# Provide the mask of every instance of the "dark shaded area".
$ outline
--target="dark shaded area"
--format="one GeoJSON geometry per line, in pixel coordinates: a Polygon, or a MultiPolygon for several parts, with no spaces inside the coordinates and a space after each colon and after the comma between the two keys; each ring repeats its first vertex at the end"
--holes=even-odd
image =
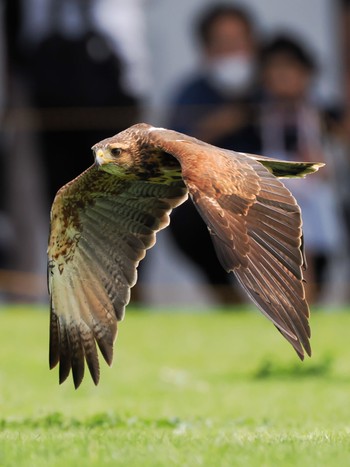
{"type": "Polygon", "coordinates": [[[326,355],[321,362],[304,365],[295,363],[288,366],[276,363],[272,360],[264,360],[252,375],[253,379],[261,380],[270,379],[288,379],[290,378],[294,380],[304,378],[318,377],[323,378],[331,376],[334,359],[330,355],[326,355]]]}

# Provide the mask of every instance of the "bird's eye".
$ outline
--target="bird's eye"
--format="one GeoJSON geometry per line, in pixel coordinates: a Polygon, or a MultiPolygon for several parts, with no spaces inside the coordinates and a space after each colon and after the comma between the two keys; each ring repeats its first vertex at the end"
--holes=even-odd
{"type": "Polygon", "coordinates": [[[111,154],[115,157],[117,157],[121,154],[122,150],[119,148],[111,148],[110,150],[111,154]]]}

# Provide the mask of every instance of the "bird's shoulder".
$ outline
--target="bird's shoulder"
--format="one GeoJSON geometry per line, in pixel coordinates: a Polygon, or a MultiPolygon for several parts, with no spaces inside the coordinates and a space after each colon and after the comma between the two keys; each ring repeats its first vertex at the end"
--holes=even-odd
{"type": "Polygon", "coordinates": [[[247,154],[217,147],[187,135],[182,134],[172,130],[160,129],[155,129],[150,132],[148,136],[153,144],[159,148],[175,157],[180,162],[182,176],[187,186],[193,185],[198,186],[204,191],[208,190],[212,191],[234,193],[243,195],[248,193],[257,194],[259,190],[259,182],[260,172],[265,170],[259,162],[253,159],[247,154]]]}

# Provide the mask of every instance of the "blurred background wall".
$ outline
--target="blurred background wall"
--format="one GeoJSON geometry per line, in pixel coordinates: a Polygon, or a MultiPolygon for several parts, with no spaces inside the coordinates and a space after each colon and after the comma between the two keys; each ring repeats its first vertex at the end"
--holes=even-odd
{"type": "MultiPolygon", "coordinates": [[[[173,1],[169,0],[3,0],[0,7],[0,19],[3,25],[0,36],[0,113],[1,123],[0,146],[0,299],[5,300],[46,300],[45,283],[45,255],[48,230],[49,208],[56,185],[48,186],[50,178],[45,171],[50,137],[66,141],[69,135],[73,144],[81,147],[81,167],[87,167],[92,159],[88,149],[98,138],[141,120],[160,126],[168,126],[172,102],[182,82],[201,65],[202,51],[193,26],[206,8],[222,3],[214,0],[173,1]],[[84,121],[79,120],[81,113],[76,112],[76,120],[69,123],[55,101],[54,113],[47,107],[44,118],[37,83],[42,73],[34,74],[40,67],[38,46],[57,33],[66,40],[88,44],[88,60],[98,66],[111,54],[118,64],[114,82],[119,92],[103,99],[98,83],[87,86],[85,101],[64,104],[70,109],[84,109],[84,121]],[[122,121],[117,111],[119,107],[131,109],[128,119],[122,121]],[[90,31],[107,41],[109,46],[91,40],[90,31]],[[102,112],[104,124],[97,117],[97,108],[102,112]],[[59,126],[54,128],[46,126],[52,120],[59,126]],[[100,95],[100,99],[90,101],[92,95],[100,95]]],[[[339,186],[339,199],[348,197],[345,181],[349,165],[347,130],[350,126],[347,110],[350,97],[347,69],[350,50],[348,1],[320,0],[247,0],[240,2],[227,0],[225,4],[242,6],[249,11],[254,21],[257,41],[262,44],[281,32],[296,38],[314,57],[318,69],[309,96],[315,107],[336,109],[337,119],[327,144],[342,164],[340,186],[338,174],[331,175],[332,183],[339,186]]],[[[141,272],[140,288],[135,293],[143,303],[155,305],[188,303],[200,306],[216,303],[216,297],[207,286],[203,274],[175,246],[168,232],[160,232],[156,249],[151,250],[141,272]]],[[[332,264],[332,284],[319,297],[320,301],[348,302],[348,253],[349,231],[345,220],[342,229],[344,247],[332,264]]],[[[75,62],[74,54],[71,62],[61,61],[62,77],[71,73],[75,62]]],[[[58,55],[50,53],[51,67],[58,63],[58,55]]],[[[76,66],[75,72],[82,83],[87,79],[76,66]]],[[[64,165],[57,155],[55,159],[58,166],[64,165]]]]}
{"type": "MultiPolygon", "coordinates": [[[[283,32],[297,37],[313,54],[320,67],[320,72],[316,78],[312,91],[314,99],[321,105],[339,105],[344,96],[343,69],[343,62],[339,21],[343,14],[340,3],[332,0],[289,1],[269,0],[246,0],[242,2],[223,2],[228,4],[242,6],[250,12],[255,23],[258,36],[263,42],[275,34],[283,32]]],[[[211,6],[222,3],[215,0],[208,1],[194,0],[190,2],[166,0],[151,0],[141,3],[145,15],[146,31],[150,52],[151,87],[146,101],[145,120],[160,125],[164,125],[170,110],[169,105],[181,82],[197,68],[201,58],[200,45],[194,29],[197,20],[201,13],[211,6]]],[[[151,283],[146,289],[148,299],[161,305],[169,301],[173,303],[191,303],[200,306],[213,303],[213,297],[208,288],[204,287],[203,277],[183,255],[179,257],[179,252],[171,247],[168,232],[161,232],[158,237],[158,248],[150,252],[148,261],[154,278],[154,287],[151,283]],[[176,287],[166,287],[166,284],[176,284],[176,287]],[[162,282],[165,287],[158,287],[162,282]]]]}

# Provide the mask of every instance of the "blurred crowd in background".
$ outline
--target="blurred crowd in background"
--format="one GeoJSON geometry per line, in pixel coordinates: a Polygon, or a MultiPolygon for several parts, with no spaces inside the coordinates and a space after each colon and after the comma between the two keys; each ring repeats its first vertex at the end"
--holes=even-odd
{"type": "MultiPolygon", "coordinates": [[[[306,274],[308,299],[313,303],[344,304],[350,300],[350,1],[321,1],[333,25],[333,53],[339,61],[332,63],[323,62],[312,44],[291,27],[287,29],[280,23],[263,29],[253,2],[215,1],[200,2],[188,22],[188,13],[168,2],[168,9],[155,0],[3,0],[0,9],[0,194],[0,300],[46,300],[44,280],[50,205],[57,190],[92,164],[91,145],[141,120],[189,134],[221,147],[288,160],[305,160],[326,162],[325,168],[304,180],[290,180],[286,182],[302,207],[308,269],[306,274]],[[179,36],[178,51],[162,57],[162,46],[167,40],[167,24],[173,20],[190,25],[191,45],[179,36]],[[190,70],[158,87],[157,78],[160,68],[179,69],[190,46],[197,57],[190,70]],[[316,84],[329,67],[337,72],[338,79],[330,82],[328,95],[319,96],[316,84]]],[[[159,247],[152,251],[141,265],[133,299],[138,302],[169,304],[182,302],[232,304],[243,300],[232,275],[227,275],[218,263],[207,229],[189,200],[173,212],[170,229],[159,234],[159,247]]],[[[291,2],[301,18],[305,13],[302,2],[291,2]]],[[[318,29],[318,15],[316,11],[307,27],[318,29]]],[[[284,8],[272,0],[260,0],[267,7],[284,8]]]]}

